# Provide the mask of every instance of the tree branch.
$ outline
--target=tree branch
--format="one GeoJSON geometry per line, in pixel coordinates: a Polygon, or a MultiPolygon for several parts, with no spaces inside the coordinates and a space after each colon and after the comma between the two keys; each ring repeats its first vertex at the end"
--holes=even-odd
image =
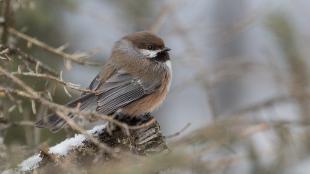
{"type": "Polygon", "coordinates": [[[50,46],[49,45],[30,36],[20,32],[13,28],[9,28],[8,31],[12,34],[28,42],[49,52],[59,56],[65,59],[66,60],[72,61],[79,64],[86,65],[100,65],[100,63],[99,62],[87,60],[87,58],[90,56],[83,54],[69,54],[62,51],[62,49],[58,49],[50,46]]]}
{"type": "Polygon", "coordinates": [[[42,74],[30,72],[12,72],[13,75],[23,76],[27,76],[32,77],[41,78],[54,81],[69,88],[82,92],[93,93],[95,93],[96,92],[85,88],[80,88],[79,85],[71,83],[72,82],[67,82],[53,76],[48,75],[46,74],[42,74]]]}

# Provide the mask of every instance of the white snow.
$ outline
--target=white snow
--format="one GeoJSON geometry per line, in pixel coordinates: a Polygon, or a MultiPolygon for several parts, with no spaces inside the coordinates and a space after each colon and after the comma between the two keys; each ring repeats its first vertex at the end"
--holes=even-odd
{"type": "MultiPolygon", "coordinates": [[[[61,155],[63,156],[67,155],[69,151],[83,144],[83,141],[86,140],[86,136],[82,134],[76,134],[73,138],[69,138],[58,144],[54,146],[49,149],[48,153],[57,155],[61,155]]],[[[99,125],[97,126],[96,126],[92,129],[87,131],[87,133],[92,134],[97,134],[106,126],[104,125],[99,125]]]]}
{"type": "MultiPolygon", "coordinates": [[[[70,138],[69,138],[54,146],[49,149],[48,153],[51,154],[55,155],[64,156],[68,154],[69,151],[73,149],[81,145],[82,145],[83,141],[86,140],[86,136],[82,134],[76,134],[74,137],[70,138]]],[[[19,171],[23,172],[32,170],[38,167],[40,162],[42,161],[42,157],[40,157],[40,154],[37,154],[25,160],[20,164],[18,165],[19,171]]],[[[87,133],[94,135],[98,135],[103,129],[106,125],[106,124],[102,125],[99,125],[94,127],[90,130],[87,131],[87,133]]]]}
{"type": "Polygon", "coordinates": [[[99,135],[97,134],[101,133],[102,130],[106,127],[107,123],[105,124],[95,126],[90,130],[86,131],[90,134],[92,134],[99,135]]]}
{"type": "Polygon", "coordinates": [[[48,152],[50,154],[60,155],[64,156],[67,155],[68,152],[75,147],[82,145],[82,142],[86,139],[85,135],[81,134],[76,134],[73,138],[69,138],[58,144],[50,148],[48,152]]]}
{"type": "Polygon", "coordinates": [[[40,157],[40,154],[35,154],[37,155],[32,156],[25,160],[20,164],[18,166],[20,171],[24,172],[27,171],[34,169],[38,167],[39,163],[40,162],[42,161],[42,157],[40,157]]]}

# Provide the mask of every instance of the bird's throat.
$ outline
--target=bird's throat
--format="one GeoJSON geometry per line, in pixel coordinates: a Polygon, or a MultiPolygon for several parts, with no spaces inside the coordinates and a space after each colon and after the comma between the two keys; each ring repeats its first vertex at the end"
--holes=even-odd
{"type": "Polygon", "coordinates": [[[167,52],[161,52],[159,53],[158,53],[156,57],[152,58],[152,60],[160,62],[165,62],[169,60],[170,60],[169,53],[167,52]]]}

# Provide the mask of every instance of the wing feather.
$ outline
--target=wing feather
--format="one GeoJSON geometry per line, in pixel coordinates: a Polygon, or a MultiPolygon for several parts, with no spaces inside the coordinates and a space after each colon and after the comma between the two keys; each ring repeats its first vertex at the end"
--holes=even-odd
{"type": "Polygon", "coordinates": [[[98,104],[97,111],[99,112],[107,114],[111,114],[111,113],[115,112],[122,107],[149,94],[150,94],[151,88],[150,86],[159,86],[149,83],[145,83],[140,79],[129,74],[124,71],[120,70],[122,71],[119,71],[115,74],[103,84],[100,88],[103,92],[98,95],[97,106],[98,104]]]}
{"type": "MultiPolygon", "coordinates": [[[[119,109],[145,96],[151,94],[159,85],[160,87],[160,82],[154,81],[144,81],[132,75],[121,69],[119,70],[115,70],[111,76],[104,80],[101,79],[100,74],[98,74],[90,84],[89,89],[96,91],[96,94],[90,93],[82,93],[81,97],[67,104],[68,107],[74,107],[79,106],[80,110],[89,111],[97,111],[97,112],[109,115],[114,113],[119,109]]],[[[66,123],[65,121],[56,114],[52,114],[47,118],[47,122],[44,122],[41,120],[37,122],[37,127],[46,127],[55,132],[61,129],[66,123]]],[[[72,118],[76,115],[70,113],[68,116],[72,118]]]]}

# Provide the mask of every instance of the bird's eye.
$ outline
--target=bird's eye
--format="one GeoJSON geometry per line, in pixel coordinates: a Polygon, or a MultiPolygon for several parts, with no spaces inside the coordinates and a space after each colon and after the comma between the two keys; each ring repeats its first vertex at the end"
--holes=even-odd
{"type": "Polygon", "coordinates": [[[147,48],[149,50],[153,50],[155,48],[151,45],[148,45],[147,48]]]}

